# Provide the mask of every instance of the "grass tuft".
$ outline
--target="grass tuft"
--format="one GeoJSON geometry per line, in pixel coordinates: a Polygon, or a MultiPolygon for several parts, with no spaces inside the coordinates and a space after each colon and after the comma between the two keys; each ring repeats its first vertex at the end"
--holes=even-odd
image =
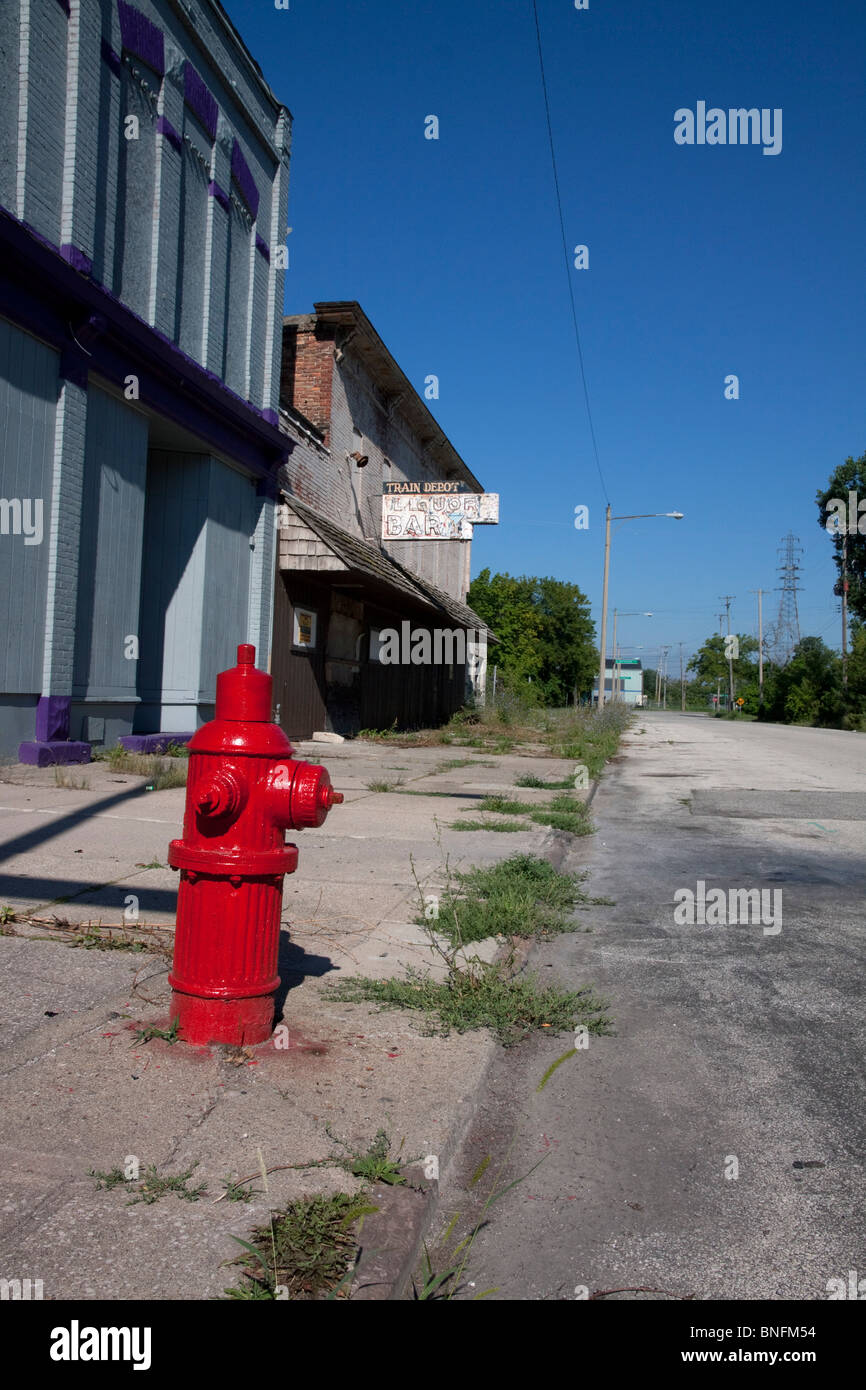
{"type": "MultiPolygon", "coordinates": [[[[577,908],[605,904],[608,900],[588,897],[580,888],[587,874],[565,874],[557,870],[546,860],[523,852],[489,867],[456,872],[439,904],[435,930],[455,945],[463,945],[501,935],[545,938],[582,929],[573,914],[577,908]]],[[[420,915],[414,919],[418,925],[425,925],[427,919],[420,915]]]]}
{"type": "Polygon", "coordinates": [[[475,961],[471,970],[453,971],[445,982],[435,981],[428,972],[411,968],[404,979],[373,979],[355,976],[329,988],[328,996],[342,1002],[372,1002],[384,1009],[406,1009],[423,1014],[422,1032],[447,1036],[452,1030],[459,1033],[488,1027],[505,1047],[517,1043],[541,1026],[556,1033],[573,1029],[576,1018],[585,1023],[590,1032],[605,1033],[611,1028],[604,1011],[607,1005],[588,988],[569,992],[552,985],[541,987],[535,975],[509,976],[501,963],[475,961]]]}
{"type": "Polygon", "coordinates": [[[492,831],[504,833],[511,833],[525,831],[529,828],[521,822],[508,820],[492,821],[469,820],[450,823],[448,828],[458,831],[492,831]]]}
{"type": "Polygon", "coordinates": [[[487,795],[478,802],[478,809],[483,812],[487,812],[505,815],[517,815],[526,814],[534,809],[534,804],[506,798],[500,795],[487,795]]]}
{"type": "Polygon", "coordinates": [[[273,1215],[269,1224],[254,1230],[251,1243],[236,1239],[245,1250],[236,1262],[245,1266],[240,1285],[223,1290],[231,1300],[313,1300],[331,1292],[333,1296],[344,1286],[354,1263],[356,1242],[352,1227],[359,1218],[377,1209],[366,1197],[340,1193],[332,1196],[317,1196],[292,1202],[282,1211],[273,1215]]]}
{"type": "Polygon", "coordinates": [[[162,1029],[154,1025],[149,1025],[142,1029],[136,1030],[134,1036],[137,1043],[143,1044],[155,1039],[159,1039],[172,1044],[179,1040],[179,1017],[174,1017],[168,1029],[162,1029]]]}
{"type": "Polygon", "coordinates": [[[148,790],[163,790],[186,786],[189,752],[185,746],[169,743],[165,755],[149,755],[130,753],[119,744],[104,750],[95,750],[93,759],[107,763],[111,771],[145,777],[148,790]]]}
{"type": "Polygon", "coordinates": [[[544,780],[533,774],[526,774],[516,779],[515,786],[523,788],[534,788],[548,790],[563,790],[572,788],[574,779],[570,777],[557,780],[544,780]]]}
{"type": "Polygon", "coordinates": [[[90,790],[89,778],[84,776],[76,776],[70,773],[66,767],[57,765],[53,768],[55,785],[66,789],[83,790],[90,790]]]}
{"type": "Polygon", "coordinates": [[[96,1190],[109,1190],[121,1185],[136,1193],[126,1205],[133,1205],[141,1203],[152,1205],[163,1196],[173,1192],[183,1200],[194,1202],[207,1192],[207,1184],[201,1183],[192,1189],[187,1186],[197,1164],[193,1164],[190,1168],[179,1174],[160,1176],[155,1165],[149,1165],[141,1179],[128,1179],[122,1168],[116,1167],[104,1173],[91,1168],[88,1175],[97,1179],[96,1190]]]}

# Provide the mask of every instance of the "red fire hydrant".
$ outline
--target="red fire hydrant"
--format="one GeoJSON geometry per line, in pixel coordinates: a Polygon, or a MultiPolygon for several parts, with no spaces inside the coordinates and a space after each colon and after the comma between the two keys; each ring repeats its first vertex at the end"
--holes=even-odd
{"type": "Polygon", "coordinates": [[[183,838],[170,842],[168,863],[180,872],[174,957],[169,982],[172,988],[171,1017],[179,1020],[179,1036],[191,1043],[256,1044],[272,1035],[275,993],[280,983],[277,965],[284,874],[294,872],[298,861],[297,846],[285,843],[285,829],[321,826],[333,804],[343,802],[342,794],[333,790],[326,769],[294,759],[292,746],[280,728],[271,722],[272,676],[255,668],[255,647],[245,644],[238,646],[238,666],[217,675],[215,717],[191,738],[183,838]]]}

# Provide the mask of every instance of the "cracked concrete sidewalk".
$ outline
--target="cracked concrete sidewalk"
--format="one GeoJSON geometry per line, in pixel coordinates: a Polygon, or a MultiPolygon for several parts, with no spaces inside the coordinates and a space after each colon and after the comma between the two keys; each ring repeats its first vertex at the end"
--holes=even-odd
{"type": "MultiPolygon", "coordinates": [[[[422,930],[411,921],[418,909],[417,876],[426,893],[442,886],[446,854],[453,868],[490,863],[522,850],[545,854],[558,837],[540,827],[518,833],[458,832],[446,828],[488,792],[504,792],[525,771],[562,778],[574,765],[544,756],[495,755],[454,747],[407,748],[358,742],[336,746],[298,745],[297,756],[324,762],[345,799],[320,830],[297,833],[300,869],[285,882],[279,1006],[289,1046],[263,1045],[240,1056],[228,1049],[135,1041],[135,1028],[169,1023],[168,956],[77,948],[38,937],[39,924],[0,937],[0,999],[4,1044],[0,1070],[0,1277],[42,1279],[45,1299],[208,1299],[238,1282],[238,1243],[275,1208],[300,1195],[355,1189],[357,1182],[339,1166],[280,1169],[254,1181],[250,1203],[220,1200],[224,1181],[328,1158],[339,1150],[328,1131],[360,1150],[384,1127],[403,1160],[435,1155],[443,1171],[468,1124],[494,1043],[487,1033],[424,1038],[403,1014],[328,999],[327,984],[351,974],[401,975],[410,964],[438,968],[422,930]],[[168,1194],[152,1205],[129,1205],[127,1190],[97,1191],[89,1170],[122,1167],[129,1156],[171,1175],[196,1165],[190,1185],[205,1181],[208,1192],[193,1203],[168,1194]],[[373,781],[402,781],[402,789],[374,794],[373,781]],[[441,769],[458,756],[468,765],[441,769]]],[[[57,787],[52,771],[7,766],[0,781],[0,902],[25,917],[121,925],[130,894],[137,898],[141,924],[168,930],[173,923],[177,878],[166,866],[168,840],[181,834],[185,790],[146,792],[144,780],[98,763],[75,771],[88,785],[57,787]]],[[[358,1275],[368,1297],[387,1297],[406,1277],[424,1215],[390,1190],[382,1193],[382,1224],[365,1228],[365,1240],[380,1249],[376,1264],[358,1275]]],[[[521,800],[545,800],[546,792],[520,789],[521,800]]]]}

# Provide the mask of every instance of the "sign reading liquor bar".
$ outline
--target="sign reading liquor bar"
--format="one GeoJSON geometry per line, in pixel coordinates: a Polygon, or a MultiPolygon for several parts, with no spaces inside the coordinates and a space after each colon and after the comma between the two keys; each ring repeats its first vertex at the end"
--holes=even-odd
{"type": "Polygon", "coordinates": [[[499,495],[490,493],[479,494],[458,492],[455,484],[418,483],[388,484],[389,489],[413,489],[406,492],[389,490],[382,496],[382,539],[391,541],[430,539],[441,540],[472,539],[474,524],[497,524],[499,520],[499,495]]]}

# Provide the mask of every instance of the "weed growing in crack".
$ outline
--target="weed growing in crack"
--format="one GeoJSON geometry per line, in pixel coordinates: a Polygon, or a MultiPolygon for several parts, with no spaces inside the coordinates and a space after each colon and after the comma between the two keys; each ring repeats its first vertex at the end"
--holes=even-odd
{"type": "Polygon", "coordinates": [[[121,1168],[116,1167],[106,1172],[90,1169],[88,1175],[97,1179],[96,1190],[109,1190],[121,1185],[136,1194],[127,1202],[128,1206],[141,1203],[152,1205],[163,1196],[172,1193],[184,1200],[192,1202],[198,1201],[207,1191],[206,1183],[201,1183],[192,1189],[186,1186],[198,1164],[194,1164],[182,1173],[171,1175],[160,1175],[155,1165],[149,1165],[140,1179],[129,1179],[121,1168]]]}
{"type": "Polygon", "coordinates": [[[257,1190],[249,1187],[247,1182],[235,1179],[229,1174],[221,1181],[224,1189],[224,1195],[229,1202],[249,1203],[254,1195],[260,1195],[257,1190]]]}
{"type": "Polygon", "coordinates": [[[135,1030],[134,1037],[136,1043],[143,1044],[155,1039],[159,1039],[172,1044],[179,1041],[179,1017],[174,1017],[168,1029],[163,1029],[153,1025],[149,1025],[142,1029],[135,1030]]]}
{"type": "Polygon", "coordinates": [[[404,1185],[407,1180],[401,1169],[400,1163],[390,1158],[390,1139],[385,1129],[379,1129],[367,1152],[360,1152],[352,1150],[351,1146],[334,1134],[327,1123],[325,1129],[330,1138],[347,1151],[347,1157],[336,1161],[354,1176],[371,1183],[379,1181],[391,1186],[404,1185]]]}
{"type": "Polygon", "coordinates": [[[283,1211],[272,1214],[268,1225],[257,1228],[248,1242],[233,1236],[245,1252],[234,1262],[244,1266],[241,1284],[223,1290],[231,1300],[310,1300],[348,1290],[354,1270],[357,1246],[355,1224],[366,1215],[379,1210],[364,1194],[355,1195],[340,1193],[333,1196],[317,1196],[292,1202],[283,1211]]]}
{"type": "MultiPolygon", "coordinates": [[[[452,874],[448,855],[444,856],[445,888],[431,919],[426,896],[410,854],[410,863],[423,914],[415,920],[425,931],[430,949],[446,967],[446,979],[436,981],[429,972],[410,967],[404,978],[378,979],[354,976],[328,988],[328,996],[342,1002],[373,1002],[383,1009],[399,1008],[422,1014],[421,1031],[429,1035],[489,1028],[506,1047],[520,1041],[537,1028],[550,1028],[554,1033],[572,1029],[577,1018],[595,1033],[611,1031],[605,1003],[588,987],[574,992],[540,984],[534,974],[516,974],[514,946],[506,955],[488,963],[477,956],[466,957],[464,948],[472,942],[503,933],[536,935],[569,929],[564,907],[575,904],[580,893],[576,878],[558,874],[548,863],[532,856],[517,856],[491,869],[452,874]]],[[[441,830],[437,829],[437,841],[441,849],[441,830]]]]}
{"type": "MultiPolygon", "coordinates": [[[[464,1278],[469,1258],[477,1235],[487,1223],[490,1209],[498,1200],[529,1177],[546,1159],[547,1155],[538,1160],[525,1174],[501,1186],[501,1178],[510,1157],[517,1136],[516,1130],[505,1156],[494,1178],[492,1187],[484,1202],[479,1216],[466,1235],[450,1250],[449,1244],[461,1219],[461,1213],[455,1212],[439,1240],[439,1248],[445,1259],[445,1268],[437,1272],[426,1241],[420,1273],[420,1283],[413,1280],[413,1297],[415,1301],[452,1301],[466,1288],[464,1278]]],[[[485,1175],[491,1163],[491,1156],[487,1155],[479,1164],[469,1183],[470,1188],[475,1187],[485,1175]]],[[[479,1301],[498,1291],[495,1286],[474,1293],[471,1301],[479,1301]]]]}
{"type": "MultiPolygon", "coordinates": [[[[454,944],[478,941],[498,936],[539,937],[545,938],[582,929],[572,913],[596,905],[610,905],[610,899],[588,897],[579,886],[587,879],[587,873],[568,874],[558,871],[545,859],[526,853],[515,855],[490,867],[473,869],[448,875],[448,885],[439,902],[436,930],[454,944]]],[[[425,917],[417,916],[414,921],[420,925],[429,925],[425,917]]]]}
{"type": "Polygon", "coordinates": [[[541,1026],[557,1033],[574,1029],[576,1019],[583,1021],[591,1032],[604,1033],[611,1031],[603,1002],[589,987],[576,991],[562,990],[556,986],[541,986],[535,975],[510,975],[507,970],[513,959],[495,962],[471,961],[468,969],[453,968],[446,981],[436,981],[425,971],[410,967],[404,979],[350,978],[330,988],[331,996],[342,1002],[372,1002],[384,1009],[401,1008],[423,1015],[422,1034],[448,1036],[452,1030],[459,1033],[488,1027],[505,1047],[519,1042],[541,1026]]]}

